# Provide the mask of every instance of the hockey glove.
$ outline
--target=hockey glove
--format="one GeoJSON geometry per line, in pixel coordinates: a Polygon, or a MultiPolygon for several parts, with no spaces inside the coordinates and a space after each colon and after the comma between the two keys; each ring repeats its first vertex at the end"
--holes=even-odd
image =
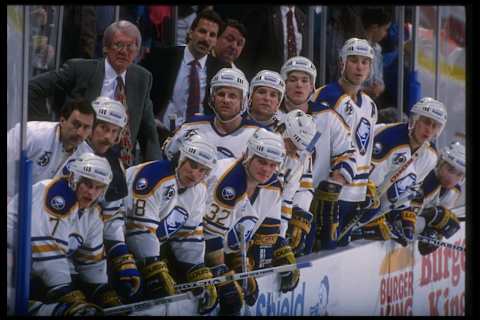
{"type": "Polygon", "coordinates": [[[335,249],[338,234],[339,214],[339,209],[338,198],[343,186],[335,182],[323,180],[318,186],[315,197],[317,200],[312,207],[312,213],[314,213],[316,217],[317,230],[316,231],[316,250],[327,249],[335,249]]]}
{"type": "Polygon", "coordinates": [[[405,247],[409,244],[404,234],[402,225],[401,212],[397,210],[394,210],[386,214],[386,223],[389,229],[391,239],[397,242],[403,246],[405,247]]]}
{"type": "MultiPolygon", "coordinates": [[[[258,297],[259,292],[258,288],[258,284],[255,277],[249,277],[246,279],[247,283],[247,291],[243,290],[244,294],[244,299],[248,306],[252,306],[254,305],[258,297]]],[[[237,253],[232,253],[227,255],[226,260],[227,258],[227,264],[237,273],[242,273],[242,258],[240,252],[235,252],[237,253]]],[[[251,271],[254,270],[252,260],[247,258],[247,271],[251,271]]],[[[245,280],[238,280],[237,282],[240,287],[244,290],[243,281],[245,280]]]]}
{"type": "Polygon", "coordinates": [[[423,211],[421,215],[426,219],[426,225],[432,228],[437,231],[448,239],[460,229],[460,224],[458,219],[456,215],[450,210],[442,206],[438,206],[436,207],[428,208],[423,211]]]}
{"type": "Polygon", "coordinates": [[[313,220],[313,215],[309,212],[302,209],[294,205],[292,212],[292,217],[290,221],[288,226],[287,233],[288,242],[290,246],[296,255],[298,255],[302,252],[305,247],[306,238],[311,229],[311,225],[313,220]]]}
{"type": "Polygon", "coordinates": [[[408,210],[402,210],[400,218],[401,216],[402,227],[404,235],[408,242],[409,241],[413,241],[414,239],[414,235],[416,219],[416,215],[414,211],[408,210]]]}
{"type": "Polygon", "coordinates": [[[133,255],[128,252],[128,249],[125,243],[117,243],[109,252],[108,257],[111,263],[111,270],[110,274],[112,279],[112,284],[121,297],[129,301],[135,301],[139,294],[141,286],[141,275],[137,268],[133,255]]]}
{"type": "Polygon", "coordinates": [[[161,260],[159,256],[154,257],[148,257],[141,260],[138,264],[139,268],[144,280],[145,297],[150,299],[155,298],[172,295],[176,294],[175,286],[175,282],[169,272],[166,262],[161,260]]]}
{"type": "Polygon", "coordinates": [[[98,305],[103,308],[107,308],[122,305],[122,302],[116,291],[111,288],[108,284],[97,284],[95,289],[93,291],[91,298],[92,301],[98,305]]]}
{"type": "MultiPolygon", "coordinates": [[[[273,258],[273,265],[276,266],[292,264],[296,263],[296,259],[290,246],[288,246],[285,239],[279,237],[277,242],[274,247],[273,258]]],[[[300,272],[297,268],[296,270],[280,273],[281,279],[281,284],[280,288],[282,293],[294,290],[298,284],[300,276],[300,272]]]]}
{"type": "Polygon", "coordinates": [[[361,239],[370,240],[389,240],[391,239],[388,227],[385,222],[385,217],[381,217],[376,219],[364,226],[359,228],[352,231],[351,236],[351,240],[353,241],[361,239]]]}
{"type": "MultiPolygon", "coordinates": [[[[422,241],[418,241],[418,247],[420,254],[424,256],[429,254],[433,252],[440,247],[422,241]]],[[[443,236],[436,230],[428,227],[424,229],[424,230],[421,234],[421,235],[437,240],[442,240],[443,236]]]]}
{"type": "MultiPolygon", "coordinates": [[[[214,309],[218,303],[217,291],[215,285],[208,285],[201,288],[196,288],[192,290],[196,297],[200,297],[199,302],[198,308],[198,312],[202,315],[208,313],[214,309]]],[[[194,266],[193,266],[187,274],[187,282],[193,282],[201,280],[214,278],[208,267],[203,264],[199,264],[194,266]]]]}
{"type": "Polygon", "coordinates": [[[366,198],[364,202],[363,201],[362,209],[376,209],[380,207],[380,199],[378,198],[376,186],[372,180],[368,180],[367,185],[367,189],[366,198]]]}
{"type": "MultiPolygon", "coordinates": [[[[236,281],[226,281],[216,285],[219,299],[220,307],[219,315],[239,315],[242,307],[244,299],[242,289],[236,281]]],[[[223,264],[211,268],[211,271],[214,277],[222,275],[230,275],[234,274],[234,270],[229,271],[227,266],[223,264]]]]}

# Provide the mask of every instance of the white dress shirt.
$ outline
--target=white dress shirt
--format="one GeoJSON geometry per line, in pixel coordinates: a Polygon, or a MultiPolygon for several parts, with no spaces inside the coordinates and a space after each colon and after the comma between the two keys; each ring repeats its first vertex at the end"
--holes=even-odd
{"type": "MultiPolygon", "coordinates": [[[[103,96],[108,97],[112,99],[115,99],[115,91],[117,83],[116,79],[118,75],[108,61],[108,59],[105,59],[105,76],[103,82],[101,93],[100,95],[103,96]]],[[[124,72],[120,74],[123,80],[123,81],[125,85],[126,69],[124,72]]]]}
{"type": "Polygon", "coordinates": [[[299,31],[295,15],[295,6],[280,6],[281,15],[282,17],[283,33],[284,51],[283,49],[284,57],[284,62],[289,59],[288,58],[288,46],[287,39],[288,41],[287,22],[287,14],[291,8],[293,15],[293,24],[296,43],[296,49],[297,55],[301,55],[300,54],[302,47],[302,35],[299,31]]]}
{"type": "MultiPolygon", "coordinates": [[[[184,51],[184,55],[175,82],[173,94],[169,101],[167,108],[162,120],[163,125],[170,130],[169,117],[171,115],[176,115],[176,127],[179,127],[186,119],[186,114],[189,91],[189,76],[191,67],[189,64],[194,58],[187,45],[184,51]]],[[[200,83],[200,104],[198,110],[199,113],[203,113],[203,101],[205,97],[205,92],[207,84],[206,64],[207,56],[207,55],[198,60],[200,66],[197,65],[197,69],[200,83]]]]}

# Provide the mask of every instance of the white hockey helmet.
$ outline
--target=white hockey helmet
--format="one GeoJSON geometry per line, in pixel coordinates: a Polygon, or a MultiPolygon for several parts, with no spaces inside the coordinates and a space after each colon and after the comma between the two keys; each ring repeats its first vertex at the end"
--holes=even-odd
{"type": "Polygon", "coordinates": [[[113,178],[113,174],[109,163],[106,158],[101,157],[89,152],[83,154],[73,162],[69,168],[70,171],[73,176],[72,182],[73,184],[72,186],[75,191],[77,184],[81,177],[87,178],[107,185],[105,191],[113,178]]]}
{"type": "Polygon", "coordinates": [[[437,138],[441,133],[446,124],[447,120],[447,112],[446,108],[443,103],[434,99],[430,97],[424,97],[414,104],[410,111],[411,113],[409,120],[409,128],[410,130],[414,128],[416,122],[420,116],[424,116],[429,118],[441,124],[441,127],[436,136],[437,138]]]}
{"type": "Polygon", "coordinates": [[[363,39],[355,38],[349,38],[344,44],[340,51],[340,57],[342,65],[341,75],[343,75],[345,70],[347,57],[354,55],[363,56],[371,59],[370,70],[371,73],[374,58],[375,54],[373,49],[370,45],[367,40],[363,39]]]}
{"type": "Polygon", "coordinates": [[[310,143],[316,132],[316,126],[312,117],[312,116],[306,114],[301,110],[297,109],[291,111],[287,113],[284,119],[285,127],[285,131],[284,135],[291,140],[300,151],[304,150],[308,145],[310,143]]]}
{"type": "Polygon", "coordinates": [[[126,110],[122,103],[119,102],[108,97],[100,96],[91,103],[96,113],[96,119],[104,121],[113,124],[123,129],[128,121],[126,110]]]}
{"type": "Polygon", "coordinates": [[[245,162],[247,162],[255,155],[256,155],[262,158],[277,162],[280,167],[285,159],[286,153],[284,143],[282,137],[278,134],[267,130],[263,128],[258,128],[254,133],[249,139],[247,145],[246,157],[245,162]]]}
{"type": "Polygon", "coordinates": [[[465,173],[466,169],[465,158],[465,147],[459,142],[454,142],[449,145],[445,147],[441,150],[440,157],[441,160],[445,161],[454,167],[461,172],[465,173]]]}
{"type": "Polygon", "coordinates": [[[180,155],[178,163],[180,164],[187,158],[196,162],[212,170],[216,165],[217,161],[217,151],[214,145],[213,145],[204,138],[198,134],[194,134],[184,141],[180,148],[180,155]]]}
{"type": "Polygon", "coordinates": [[[241,114],[245,111],[248,104],[248,96],[249,84],[244,74],[241,70],[237,69],[229,68],[221,68],[215,75],[210,82],[210,96],[212,100],[216,89],[223,87],[231,87],[239,89],[242,91],[242,105],[241,114]]]}
{"type": "Polygon", "coordinates": [[[283,65],[280,73],[284,81],[287,81],[288,75],[291,71],[299,71],[307,73],[310,76],[313,86],[315,86],[315,84],[317,73],[315,65],[308,58],[301,56],[296,56],[287,60],[283,65]]]}
{"type": "Polygon", "coordinates": [[[249,101],[251,101],[254,90],[258,87],[263,86],[272,88],[280,92],[279,105],[283,99],[285,92],[285,83],[280,74],[274,71],[266,70],[262,70],[256,74],[251,81],[250,88],[249,97],[249,101]]]}

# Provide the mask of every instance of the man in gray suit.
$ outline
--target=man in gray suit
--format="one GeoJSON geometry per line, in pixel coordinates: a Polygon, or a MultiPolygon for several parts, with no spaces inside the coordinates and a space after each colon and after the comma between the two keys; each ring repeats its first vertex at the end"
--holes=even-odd
{"type": "Polygon", "coordinates": [[[138,140],[144,161],[160,159],[161,155],[158,137],[156,130],[150,97],[150,91],[152,83],[151,73],[142,67],[133,63],[141,46],[141,35],[137,27],[130,22],[123,20],[111,24],[104,32],[103,47],[105,58],[97,59],[70,59],[57,71],[53,71],[38,75],[29,82],[29,108],[28,121],[36,120],[38,121],[55,119],[63,103],[77,97],[83,97],[91,102],[99,96],[104,96],[121,101],[126,106],[129,117],[129,131],[121,145],[122,154],[125,152],[131,155],[125,158],[124,163],[128,166],[132,164],[131,159],[132,153],[138,140]],[[46,106],[46,98],[53,98],[54,103],[52,107],[54,115],[53,118],[46,106]]]}

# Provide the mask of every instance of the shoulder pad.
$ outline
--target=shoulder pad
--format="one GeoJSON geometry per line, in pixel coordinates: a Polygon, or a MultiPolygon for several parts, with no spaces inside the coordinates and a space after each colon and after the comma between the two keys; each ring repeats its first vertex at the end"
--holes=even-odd
{"type": "Polygon", "coordinates": [[[59,178],[52,180],[52,182],[47,185],[46,190],[45,203],[45,207],[49,213],[61,218],[66,217],[72,213],[77,204],[77,200],[75,192],[72,190],[68,184],[68,179],[65,177],[59,177],[59,178]]]}
{"type": "Polygon", "coordinates": [[[425,178],[422,184],[422,187],[423,193],[425,197],[427,196],[434,191],[440,186],[440,183],[435,172],[435,170],[432,170],[425,178]]]}
{"type": "Polygon", "coordinates": [[[341,97],[344,93],[338,82],[334,82],[318,89],[318,94],[313,101],[309,103],[312,113],[319,112],[328,108],[335,109],[336,103],[341,97]]]}
{"type": "Polygon", "coordinates": [[[149,194],[163,179],[168,178],[174,178],[175,174],[173,166],[171,162],[167,160],[156,160],[148,163],[141,168],[137,173],[134,179],[133,184],[133,191],[135,195],[140,195],[144,196],[149,194]]]}
{"type": "Polygon", "coordinates": [[[246,186],[247,177],[245,169],[241,161],[237,161],[219,180],[219,182],[214,191],[215,197],[220,203],[228,206],[233,207],[238,199],[246,192],[247,184],[246,186]]]}
{"type": "Polygon", "coordinates": [[[382,159],[386,155],[394,148],[403,145],[409,145],[408,126],[406,123],[400,123],[395,125],[387,127],[376,135],[375,134],[372,158],[377,160],[382,159]]]}
{"type": "Polygon", "coordinates": [[[191,123],[202,122],[206,122],[213,121],[213,120],[215,117],[215,115],[194,115],[185,122],[185,124],[191,123]]]}

